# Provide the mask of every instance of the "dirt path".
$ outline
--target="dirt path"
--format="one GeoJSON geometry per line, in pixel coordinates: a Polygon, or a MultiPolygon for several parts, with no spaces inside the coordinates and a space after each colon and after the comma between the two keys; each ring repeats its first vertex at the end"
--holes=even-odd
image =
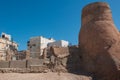
{"type": "Polygon", "coordinates": [[[26,73],[22,74],[18,73],[0,73],[0,80],[92,80],[88,78],[90,77],[88,77],[82,76],[68,73],[59,73],[61,74],[55,73],[26,73]]]}

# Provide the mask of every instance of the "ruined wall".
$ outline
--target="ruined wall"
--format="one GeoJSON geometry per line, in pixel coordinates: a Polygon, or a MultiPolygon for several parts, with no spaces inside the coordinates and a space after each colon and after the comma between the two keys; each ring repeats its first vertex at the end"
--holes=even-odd
{"type": "Polygon", "coordinates": [[[80,55],[79,56],[80,51],[78,47],[79,46],[73,46],[69,47],[52,47],[51,52],[52,50],[53,55],[56,55],[51,57],[53,58],[51,59],[53,64],[54,63],[56,66],[60,66],[60,65],[64,67],[68,72],[79,72],[81,67],[80,68],[81,64],[80,55]]]}
{"type": "Polygon", "coordinates": [[[46,58],[45,59],[31,58],[33,59],[23,60],[8,61],[8,63],[2,62],[0,62],[0,72],[4,72],[7,70],[3,68],[8,68],[8,70],[6,71],[11,72],[9,71],[16,72],[20,72],[18,71],[23,72],[44,72],[48,71],[57,72],[79,72],[80,70],[81,63],[80,62],[79,50],[78,46],[72,46],[70,47],[52,47],[52,50],[51,48],[47,48],[50,50],[45,52],[48,52],[44,54],[46,54],[46,58]],[[7,66],[7,67],[4,65],[1,64],[6,64],[7,66]],[[50,51],[50,55],[49,53],[50,51]]]}
{"type": "Polygon", "coordinates": [[[67,62],[67,68],[69,72],[78,73],[82,72],[81,64],[82,66],[81,59],[81,54],[80,56],[81,53],[78,46],[71,46],[70,48],[69,46],[69,51],[70,55],[66,58],[68,59],[67,62]]]}
{"type": "Polygon", "coordinates": [[[63,58],[69,55],[69,47],[52,47],[50,48],[51,50],[51,54],[52,52],[54,56],[61,58],[63,58]]]}

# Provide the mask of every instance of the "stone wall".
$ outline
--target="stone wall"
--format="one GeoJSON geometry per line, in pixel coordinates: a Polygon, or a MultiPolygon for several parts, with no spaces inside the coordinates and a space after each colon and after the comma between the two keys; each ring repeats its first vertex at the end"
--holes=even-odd
{"type": "Polygon", "coordinates": [[[67,70],[69,71],[67,72],[76,72],[80,71],[80,67],[81,63],[80,64],[81,60],[80,61],[81,57],[79,53],[80,53],[80,51],[78,47],[79,46],[72,46],[70,47],[52,47],[52,49],[51,50],[53,55],[54,55],[56,56],[51,56],[51,62],[56,66],[60,66],[61,68],[61,66],[67,70]]]}
{"type": "Polygon", "coordinates": [[[39,59],[35,58],[36,59],[31,59],[27,60],[27,68],[30,68],[30,66],[39,66],[37,65],[42,66],[44,62],[44,60],[43,59],[39,59]]]}
{"type": "Polygon", "coordinates": [[[9,68],[10,66],[10,62],[8,61],[0,61],[0,68],[9,68]]]}
{"type": "Polygon", "coordinates": [[[26,68],[26,60],[17,60],[15,61],[10,61],[10,68],[26,68]]]}
{"type": "Polygon", "coordinates": [[[69,55],[69,47],[52,47],[50,48],[51,54],[52,52],[54,56],[57,57],[61,58],[65,57],[69,55]]]}
{"type": "Polygon", "coordinates": [[[42,59],[31,59],[27,60],[21,60],[7,61],[0,61],[0,68],[30,68],[32,65],[32,67],[35,66],[44,66],[45,63],[49,62],[49,59],[44,59],[46,60],[42,59]]]}

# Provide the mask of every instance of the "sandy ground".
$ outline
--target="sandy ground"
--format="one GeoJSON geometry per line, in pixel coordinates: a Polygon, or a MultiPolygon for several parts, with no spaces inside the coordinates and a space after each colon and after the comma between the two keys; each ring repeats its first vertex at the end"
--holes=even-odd
{"type": "Polygon", "coordinates": [[[73,74],[67,73],[59,73],[61,74],[55,73],[23,73],[25,74],[17,73],[0,73],[0,80],[92,80],[87,77],[73,74]]]}

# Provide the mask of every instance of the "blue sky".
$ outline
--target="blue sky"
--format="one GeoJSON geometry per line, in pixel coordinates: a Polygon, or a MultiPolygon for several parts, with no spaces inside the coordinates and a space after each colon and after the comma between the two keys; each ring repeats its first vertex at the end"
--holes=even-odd
{"type": "Polygon", "coordinates": [[[13,39],[19,44],[19,50],[23,50],[27,48],[27,42],[30,38],[31,37],[37,36],[41,36],[41,35],[47,38],[51,37],[57,40],[62,40],[60,39],[67,40],[73,44],[78,44],[78,34],[80,29],[81,23],[81,11],[83,7],[89,3],[99,1],[103,1],[109,3],[112,10],[112,13],[115,24],[120,31],[120,0],[0,0],[0,32],[5,32],[12,35],[13,39]]]}

